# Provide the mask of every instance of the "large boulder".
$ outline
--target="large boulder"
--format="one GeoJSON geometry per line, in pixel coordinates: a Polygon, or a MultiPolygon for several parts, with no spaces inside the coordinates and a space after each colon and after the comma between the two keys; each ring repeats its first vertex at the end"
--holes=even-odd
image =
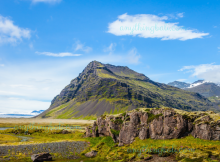
{"type": "Polygon", "coordinates": [[[47,152],[44,153],[36,154],[31,155],[31,160],[34,162],[39,162],[48,161],[52,161],[52,156],[47,152]]]}

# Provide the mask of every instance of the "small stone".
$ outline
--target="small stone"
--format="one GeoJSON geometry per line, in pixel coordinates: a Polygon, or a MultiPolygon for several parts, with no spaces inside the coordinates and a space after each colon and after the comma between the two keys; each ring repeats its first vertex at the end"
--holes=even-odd
{"type": "Polygon", "coordinates": [[[96,156],[98,152],[93,150],[90,152],[88,152],[84,155],[87,157],[91,158],[96,156]]]}
{"type": "Polygon", "coordinates": [[[149,155],[145,157],[144,156],[144,160],[148,160],[152,159],[152,158],[151,154],[149,157],[149,155]]]}

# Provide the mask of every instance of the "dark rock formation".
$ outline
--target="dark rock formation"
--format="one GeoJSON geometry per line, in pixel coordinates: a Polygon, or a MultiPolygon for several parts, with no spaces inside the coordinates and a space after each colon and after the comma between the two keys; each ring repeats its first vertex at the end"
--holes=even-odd
{"type": "Polygon", "coordinates": [[[220,116],[212,112],[208,115],[207,113],[203,112],[199,112],[194,114],[190,114],[190,112],[186,112],[170,108],[163,108],[159,109],[141,109],[137,111],[133,110],[129,112],[117,115],[102,116],[97,119],[92,126],[86,128],[86,137],[111,136],[116,143],[119,143],[119,147],[125,144],[130,144],[138,137],[143,140],[147,138],[158,139],[169,139],[180,138],[192,134],[196,138],[206,139],[213,140],[220,140],[220,116]],[[218,120],[216,121],[210,117],[214,115],[218,120]]]}
{"type": "Polygon", "coordinates": [[[52,156],[48,153],[41,153],[39,154],[35,154],[31,155],[31,160],[34,162],[39,162],[48,161],[52,161],[52,156]]]}

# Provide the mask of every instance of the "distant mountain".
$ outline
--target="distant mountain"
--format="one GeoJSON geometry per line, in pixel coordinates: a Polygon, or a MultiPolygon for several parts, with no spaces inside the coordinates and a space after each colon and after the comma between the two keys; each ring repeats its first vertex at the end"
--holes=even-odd
{"type": "Polygon", "coordinates": [[[36,117],[39,118],[78,118],[91,119],[91,117],[96,117],[106,113],[118,113],[127,111],[137,108],[146,107],[150,108],[169,107],[186,110],[206,110],[210,109],[214,110],[217,106],[207,99],[197,93],[189,92],[170,86],[152,81],[147,77],[128,68],[123,66],[116,66],[108,64],[104,64],[96,61],[92,61],[87,66],[79,76],[74,79],[62,90],[60,94],[53,99],[49,108],[36,117]]]}
{"type": "Polygon", "coordinates": [[[191,84],[187,83],[178,81],[176,81],[168,83],[168,85],[172,86],[183,89],[191,86],[189,85],[191,84]]]}
{"type": "Polygon", "coordinates": [[[38,110],[40,111],[35,110],[30,113],[32,114],[39,114],[45,111],[46,110],[38,110]]]}
{"type": "Polygon", "coordinates": [[[206,97],[213,97],[220,96],[220,88],[219,84],[217,84],[212,82],[201,80],[199,80],[191,84],[183,82],[173,81],[175,82],[168,83],[168,85],[169,85],[183,89],[191,92],[195,92],[200,94],[206,97]],[[185,85],[187,86],[182,86],[185,85]]]}
{"type": "Polygon", "coordinates": [[[38,115],[46,110],[38,110],[40,111],[35,110],[30,113],[16,114],[10,114],[0,113],[1,116],[28,116],[32,117],[38,115]]]}
{"type": "Polygon", "coordinates": [[[0,115],[13,116],[32,116],[34,115],[28,114],[2,114],[0,115]]]}

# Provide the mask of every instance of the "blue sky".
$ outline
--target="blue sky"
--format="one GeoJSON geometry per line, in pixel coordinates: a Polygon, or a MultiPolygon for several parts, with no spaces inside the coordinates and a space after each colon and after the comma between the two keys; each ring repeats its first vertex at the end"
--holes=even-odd
{"type": "Polygon", "coordinates": [[[0,84],[0,113],[27,113],[33,110],[43,110],[48,108],[52,99],[74,78],[81,72],[88,63],[94,60],[115,65],[127,66],[136,71],[144,74],[154,81],[166,83],[176,80],[191,82],[201,79],[217,82],[220,80],[220,44],[219,40],[220,36],[220,23],[219,19],[220,13],[220,0],[208,0],[192,1],[188,0],[180,1],[173,0],[169,1],[155,0],[144,1],[124,0],[99,1],[95,0],[9,0],[0,0],[0,73],[1,77],[0,84]]]}

